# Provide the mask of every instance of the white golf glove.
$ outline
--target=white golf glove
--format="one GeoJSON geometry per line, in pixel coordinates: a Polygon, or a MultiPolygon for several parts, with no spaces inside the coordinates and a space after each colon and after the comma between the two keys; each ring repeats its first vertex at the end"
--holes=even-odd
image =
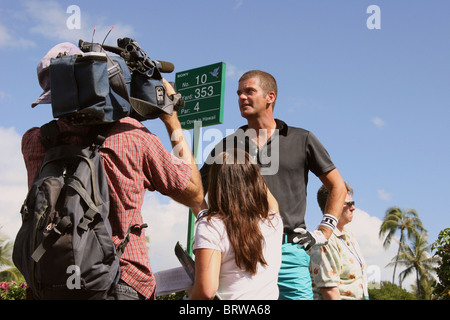
{"type": "Polygon", "coordinates": [[[300,245],[303,245],[306,251],[308,251],[311,247],[315,245],[318,246],[326,245],[328,241],[328,240],[324,235],[321,230],[315,230],[311,232],[308,231],[303,228],[297,228],[292,231],[297,234],[296,235],[293,239],[292,241],[300,245]]]}

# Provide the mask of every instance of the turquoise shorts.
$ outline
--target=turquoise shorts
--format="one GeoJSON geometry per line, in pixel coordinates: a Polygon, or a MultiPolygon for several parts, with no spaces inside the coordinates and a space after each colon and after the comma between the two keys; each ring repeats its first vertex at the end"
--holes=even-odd
{"type": "Polygon", "coordinates": [[[289,243],[282,244],[282,264],[280,269],[278,278],[279,296],[279,300],[313,300],[312,284],[309,268],[310,257],[309,256],[303,247],[297,244],[289,243]]]}

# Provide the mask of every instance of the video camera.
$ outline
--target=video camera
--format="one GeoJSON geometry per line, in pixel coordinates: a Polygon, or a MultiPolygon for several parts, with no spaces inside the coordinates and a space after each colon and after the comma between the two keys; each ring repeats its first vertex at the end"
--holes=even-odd
{"type": "MultiPolygon", "coordinates": [[[[108,75],[112,94],[116,96],[118,95],[131,103],[132,108],[129,115],[141,121],[157,118],[163,113],[173,114],[172,112],[184,107],[185,103],[181,98],[181,94],[177,93],[173,89],[173,94],[168,95],[164,85],[161,73],[171,73],[174,69],[174,65],[170,62],[151,60],[134,39],[128,38],[119,38],[117,41],[118,46],[114,46],[84,41],[80,39],[78,45],[81,51],[86,53],[93,52],[105,53],[108,51],[116,54],[118,56],[111,56],[107,55],[108,65],[108,75]]],[[[114,106],[115,99],[112,99],[113,110],[120,110],[121,113],[124,108],[124,102],[118,108],[114,106]]],[[[175,83],[169,83],[174,89],[175,83]]]]}

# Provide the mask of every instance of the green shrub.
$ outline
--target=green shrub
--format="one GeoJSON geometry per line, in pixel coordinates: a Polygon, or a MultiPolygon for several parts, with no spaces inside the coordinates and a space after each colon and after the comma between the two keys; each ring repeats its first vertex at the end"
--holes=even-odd
{"type": "Polygon", "coordinates": [[[370,300],[418,300],[413,294],[402,288],[390,282],[382,281],[380,285],[379,289],[369,289],[370,300]]]}
{"type": "Polygon", "coordinates": [[[26,290],[27,286],[26,283],[22,282],[19,283],[14,281],[9,282],[5,281],[6,282],[0,282],[0,300],[25,300],[26,298],[26,290]]]}
{"type": "Polygon", "coordinates": [[[440,232],[439,236],[436,242],[432,244],[432,249],[436,251],[434,255],[440,257],[441,261],[440,264],[436,270],[439,280],[439,282],[435,285],[434,292],[433,292],[437,300],[450,300],[450,228],[446,228],[440,232]]]}

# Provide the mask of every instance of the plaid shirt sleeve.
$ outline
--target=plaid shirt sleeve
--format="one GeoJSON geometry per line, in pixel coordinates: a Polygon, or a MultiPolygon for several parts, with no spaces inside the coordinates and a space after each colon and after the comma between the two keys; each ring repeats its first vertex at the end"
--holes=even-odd
{"type": "MultiPolygon", "coordinates": [[[[172,197],[184,191],[190,180],[192,169],[186,162],[177,158],[164,148],[159,138],[151,133],[137,120],[130,118],[124,118],[117,122],[111,129],[101,150],[103,161],[109,184],[111,209],[109,218],[112,226],[114,243],[117,245],[123,240],[130,225],[144,223],[141,212],[145,191],[157,191],[164,195],[172,197]]],[[[154,276],[151,270],[145,239],[145,229],[140,232],[131,233],[129,242],[121,258],[121,278],[145,297],[150,298],[154,292],[156,284],[154,276]]],[[[31,185],[45,154],[45,150],[39,140],[40,128],[32,128],[24,134],[22,141],[22,150],[28,174],[28,185],[31,185]]],[[[74,129],[59,121],[61,131],[74,129]]]]}
{"type": "Polygon", "coordinates": [[[22,152],[24,159],[25,165],[27,170],[28,184],[28,188],[30,188],[37,173],[44,158],[45,152],[44,148],[40,142],[39,137],[40,133],[40,129],[36,127],[30,129],[23,135],[22,140],[22,152]]]}

